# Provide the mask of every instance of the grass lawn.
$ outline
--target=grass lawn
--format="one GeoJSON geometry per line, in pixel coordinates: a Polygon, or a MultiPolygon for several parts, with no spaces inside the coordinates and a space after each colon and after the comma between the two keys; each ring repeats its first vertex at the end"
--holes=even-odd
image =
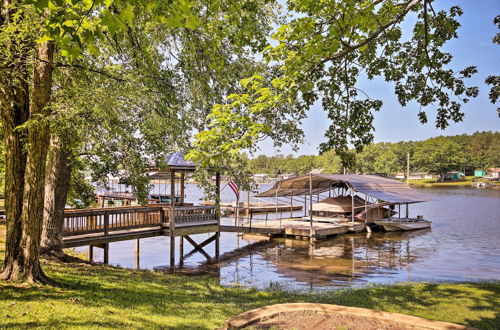
{"type": "MultiPolygon", "coordinates": [[[[214,278],[179,275],[168,275],[146,271],[136,271],[104,266],[93,266],[82,264],[60,264],[46,261],[43,266],[47,274],[60,283],[63,287],[33,286],[0,282],[0,328],[9,327],[71,328],[124,327],[158,328],[211,329],[223,326],[225,320],[244,311],[269,304],[289,302],[320,302],[363,307],[418,316],[438,320],[463,324],[484,329],[497,329],[500,324],[500,282],[448,284],[405,284],[333,291],[320,294],[301,294],[283,291],[260,291],[249,289],[222,287],[214,278]]],[[[0,258],[3,258],[5,226],[0,226],[0,258]]]]}
{"type": "MultiPolygon", "coordinates": [[[[411,185],[415,185],[438,186],[471,186],[472,184],[472,180],[487,182],[492,185],[494,186],[496,185],[500,185],[500,182],[496,181],[489,181],[485,179],[479,177],[471,176],[467,176],[463,179],[465,180],[454,181],[450,181],[440,182],[436,180],[409,180],[409,184],[411,185]]],[[[405,179],[404,182],[406,182],[405,179]]]]}

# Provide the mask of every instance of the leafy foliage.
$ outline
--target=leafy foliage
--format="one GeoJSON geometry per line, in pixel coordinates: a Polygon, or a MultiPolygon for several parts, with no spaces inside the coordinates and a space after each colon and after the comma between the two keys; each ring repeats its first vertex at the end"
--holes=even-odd
{"type": "MultiPolygon", "coordinates": [[[[492,86],[491,87],[491,88],[488,95],[491,102],[491,103],[495,104],[499,102],[500,98],[500,76],[496,75],[491,75],[486,78],[485,83],[492,86]]],[[[493,43],[500,45],[500,32],[498,33],[497,33],[493,39],[493,43]]],[[[500,29],[500,15],[499,15],[494,18],[494,24],[497,25],[498,29],[500,29]]],[[[498,106],[497,111],[500,118],[500,107],[499,108],[498,106]]]]}
{"type": "Polygon", "coordinates": [[[253,152],[257,142],[269,136],[278,147],[284,140],[292,144],[297,143],[302,137],[297,125],[314,103],[320,101],[332,122],[326,134],[327,141],[321,145],[320,151],[325,152],[332,149],[342,158],[344,166],[353,166],[354,158],[351,148],[358,152],[373,141],[373,112],[381,110],[382,100],[373,99],[358,87],[360,80],[380,77],[394,84],[394,92],[402,106],[418,106],[418,119],[423,123],[428,121],[428,112],[435,109],[435,126],[444,130],[451,122],[460,122],[463,118],[462,105],[478,94],[477,87],[466,86],[465,81],[476,73],[474,65],[458,71],[450,70],[452,55],[441,50],[448,40],[456,37],[462,10],[455,5],[447,11],[434,11],[431,0],[395,1],[299,1],[289,0],[286,7],[290,14],[288,21],[280,26],[272,37],[273,41],[262,53],[270,68],[266,74],[253,76],[240,82],[245,92],[230,97],[225,103],[214,106],[208,118],[208,130],[197,135],[194,149],[190,157],[205,165],[226,160],[227,166],[239,157],[238,153],[244,150],[253,152]],[[409,15],[416,20],[410,35],[403,35],[401,24],[409,15]],[[223,147],[217,145],[224,140],[223,147]]]}

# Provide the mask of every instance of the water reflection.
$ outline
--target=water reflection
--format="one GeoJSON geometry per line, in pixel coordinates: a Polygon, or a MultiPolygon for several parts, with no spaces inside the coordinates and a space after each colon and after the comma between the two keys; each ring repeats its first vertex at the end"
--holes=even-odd
{"type": "MultiPolygon", "coordinates": [[[[207,263],[206,257],[197,253],[184,260],[184,266],[177,271],[196,274],[207,273],[220,279],[220,284],[251,286],[262,288],[278,286],[304,290],[320,290],[348,286],[358,286],[370,283],[391,283],[403,281],[457,281],[487,279],[500,279],[500,203],[500,190],[439,188],[421,190],[436,197],[432,202],[415,205],[412,212],[424,215],[433,221],[433,229],[410,232],[375,233],[342,236],[326,241],[317,242],[311,252],[308,241],[284,239],[274,239],[230,233],[221,233],[220,260],[218,264],[207,263]]],[[[140,267],[148,269],[167,269],[169,257],[169,237],[154,237],[141,240],[140,267]]],[[[135,264],[133,241],[110,243],[110,263],[132,268],[135,264]]],[[[191,236],[199,244],[212,234],[201,234],[191,236]]],[[[205,250],[211,256],[215,255],[214,247],[211,243],[205,250]]],[[[191,247],[185,243],[183,252],[188,253],[191,247]]]]}

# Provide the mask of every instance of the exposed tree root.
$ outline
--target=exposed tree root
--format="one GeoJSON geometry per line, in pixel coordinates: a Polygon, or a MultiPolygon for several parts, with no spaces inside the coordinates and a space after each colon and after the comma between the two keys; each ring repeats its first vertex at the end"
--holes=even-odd
{"type": "Polygon", "coordinates": [[[66,254],[62,249],[58,250],[41,251],[41,257],[47,260],[64,263],[90,263],[90,262],[77,257],[66,254]]]}

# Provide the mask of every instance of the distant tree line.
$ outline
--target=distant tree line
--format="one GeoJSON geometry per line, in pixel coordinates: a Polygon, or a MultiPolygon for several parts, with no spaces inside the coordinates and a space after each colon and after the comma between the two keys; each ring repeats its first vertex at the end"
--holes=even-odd
{"type": "Polygon", "coordinates": [[[307,173],[314,169],[323,169],[323,173],[352,173],[372,174],[377,173],[392,175],[406,170],[407,154],[410,153],[410,172],[420,171],[440,174],[450,171],[461,171],[471,175],[475,169],[483,169],[500,165],[500,132],[485,131],[487,132],[477,132],[471,135],[441,136],[432,138],[422,141],[402,141],[394,143],[384,142],[368,145],[359,153],[355,154],[353,165],[347,168],[343,168],[340,157],[334,151],[330,151],[317,156],[310,155],[295,157],[291,155],[278,155],[269,157],[264,155],[260,155],[248,161],[249,170],[253,173],[284,174],[302,174],[307,173]]]}

